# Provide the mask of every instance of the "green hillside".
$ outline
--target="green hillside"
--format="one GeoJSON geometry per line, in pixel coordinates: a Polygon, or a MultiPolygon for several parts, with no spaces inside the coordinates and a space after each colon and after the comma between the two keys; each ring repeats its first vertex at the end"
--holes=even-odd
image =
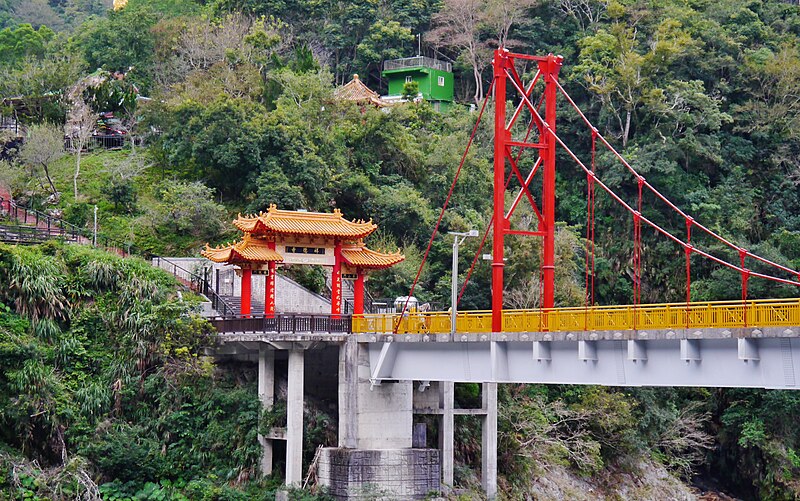
{"type": "MultiPolygon", "coordinates": [[[[368,287],[375,298],[406,295],[478,114],[469,105],[480,105],[491,83],[491,53],[500,40],[517,53],[564,55],[561,82],[588,117],[647,180],[703,224],[744,248],[787,266],[800,267],[800,6],[795,2],[744,0],[557,0],[465,1],[131,0],[117,12],[100,0],[0,0],[0,114],[27,126],[27,142],[19,147],[6,129],[0,132],[9,159],[0,161],[0,184],[34,207],[56,212],[77,225],[88,225],[94,205],[99,206],[100,232],[136,249],[142,255],[196,255],[204,243],[220,243],[232,237],[228,222],[238,213],[264,211],[272,202],[285,209],[341,210],[347,218],[373,219],[382,230],[369,243],[374,248],[402,249],[408,258],[400,267],[374,275],[368,287]],[[375,92],[387,92],[380,71],[385,60],[416,55],[419,42],[423,55],[453,62],[457,106],[441,114],[425,102],[397,105],[388,111],[335,99],[334,90],[357,74],[375,92]],[[73,135],[78,110],[88,110],[91,128],[98,113],[112,113],[126,131],[118,149],[95,147],[79,156],[62,150],[64,130],[73,135]]],[[[571,430],[555,428],[561,412],[581,414],[583,443],[561,443],[533,451],[504,417],[501,463],[505,495],[516,500],[528,489],[541,461],[596,480],[644,459],[685,480],[709,478],[741,498],[793,499],[800,495],[800,433],[792,424],[800,414],[800,401],[793,393],[747,390],[609,389],[529,386],[509,389],[503,397],[509,415],[533,424],[524,433],[563,438],[571,430]],[[677,445],[665,438],[677,432],[703,438],[677,445]]],[[[48,373],[26,375],[53,392],[58,418],[32,434],[0,433],[0,450],[7,462],[39,459],[42,465],[59,465],[58,451],[51,444],[57,425],[66,427],[65,446],[79,455],[94,478],[133,494],[151,483],[202,480],[210,489],[230,485],[225,454],[176,466],[152,423],[178,411],[152,407],[168,390],[142,388],[119,416],[107,394],[101,412],[80,409],[71,389],[83,378],[105,392],[116,379],[101,362],[96,371],[58,363],[60,336],[77,328],[60,322],[58,336],[37,334],[37,321],[8,294],[0,300],[0,424],[5,431],[27,426],[18,395],[34,395],[34,382],[23,382],[18,339],[48,373]],[[142,441],[142,461],[155,465],[133,479],[101,461],[105,450],[134,436],[142,441]]],[[[562,154],[557,166],[557,306],[583,305],[585,297],[586,176],[562,154]]],[[[607,197],[597,196],[596,301],[601,304],[630,304],[633,290],[633,221],[607,197]]],[[[492,124],[489,115],[482,121],[440,231],[485,230],[491,215],[492,124]]],[[[683,301],[686,295],[682,250],[645,231],[641,302],[683,301]]],[[[538,306],[539,240],[514,237],[507,240],[506,293],[510,307],[538,306]]],[[[85,336],[94,335],[93,308],[83,294],[95,286],[67,265],[77,251],[49,248],[29,253],[3,247],[0,259],[45,259],[52,266],[74,315],[86,319],[85,336]]],[[[445,309],[449,304],[451,242],[437,237],[414,295],[445,309]]],[[[692,263],[692,300],[740,299],[740,276],[697,257],[692,263]]],[[[591,158],[589,135],[561,100],[558,131],[583,159],[591,158]]],[[[490,266],[479,260],[460,308],[483,309],[490,307],[490,266]]],[[[631,201],[636,187],[608,153],[596,157],[599,176],[631,201]]],[[[749,293],[752,298],[798,297],[797,289],[751,279],[749,293]]],[[[652,203],[643,214],[678,235],[685,234],[684,222],[652,203]]],[[[230,382],[199,374],[187,401],[198,402],[230,382]]],[[[716,255],[739,259],[717,242],[697,234],[695,242],[716,255]]],[[[458,456],[464,465],[480,461],[469,448],[479,437],[463,436],[458,456]]],[[[480,239],[469,239],[462,248],[459,270],[468,269],[480,239]]],[[[532,226],[533,213],[520,208],[515,225],[532,226]]],[[[174,359],[153,359],[158,371],[167,371],[174,359]]],[[[212,426],[191,418],[187,430],[212,426]]],[[[535,157],[522,157],[521,170],[530,169],[535,157]]],[[[0,488],[21,498],[8,479],[0,488]]],[[[170,285],[163,283],[163,303],[169,305],[170,285]]],[[[233,490],[251,493],[247,478],[233,490]]],[[[104,340],[103,350],[115,350],[117,340],[104,340]]],[[[193,499],[188,486],[172,490],[193,499]]],[[[231,422],[213,424],[233,434],[231,422]]],[[[152,339],[155,352],[166,340],[152,339]]]]}

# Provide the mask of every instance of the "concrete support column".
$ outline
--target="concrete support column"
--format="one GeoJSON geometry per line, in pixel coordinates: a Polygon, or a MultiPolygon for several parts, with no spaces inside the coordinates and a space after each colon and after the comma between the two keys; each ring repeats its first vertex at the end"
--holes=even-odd
{"type": "Polygon", "coordinates": [[[303,413],[304,391],[304,351],[300,349],[289,350],[288,367],[287,410],[287,423],[286,438],[287,442],[286,473],[285,480],[287,485],[301,486],[303,479],[302,457],[303,435],[303,413]]]}
{"type": "Polygon", "coordinates": [[[244,316],[249,316],[251,312],[252,270],[249,268],[242,268],[241,285],[241,300],[240,313],[244,316]]]}
{"type": "MultiPolygon", "coordinates": [[[[258,393],[261,404],[264,411],[270,410],[274,403],[274,351],[261,347],[259,349],[258,372],[258,393]]],[[[259,435],[258,439],[262,447],[261,473],[265,476],[272,474],[273,462],[273,455],[272,440],[259,435]]]]}
{"type": "Polygon", "coordinates": [[[488,499],[495,499],[497,494],[497,383],[483,383],[482,388],[482,408],[486,411],[486,415],[482,419],[482,487],[483,487],[488,499]]]}
{"type": "Polygon", "coordinates": [[[340,345],[339,358],[338,387],[339,387],[338,396],[339,417],[338,446],[342,448],[357,448],[358,422],[358,344],[354,337],[349,337],[345,343],[340,345]]]}
{"type": "Polygon", "coordinates": [[[439,432],[439,446],[441,453],[442,481],[446,486],[452,487],[454,483],[454,382],[445,381],[439,383],[439,402],[442,413],[439,432]]]}

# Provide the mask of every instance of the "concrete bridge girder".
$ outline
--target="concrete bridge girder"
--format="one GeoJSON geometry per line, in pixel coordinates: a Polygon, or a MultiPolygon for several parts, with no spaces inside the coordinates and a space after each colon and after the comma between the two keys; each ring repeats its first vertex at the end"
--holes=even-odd
{"type": "MultiPolygon", "coordinates": [[[[402,380],[409,379],[437,381],[566,384],[596,384],[612,386],[695,386],[797,389],[796,374],[800,374],[800,340],[796,337],[737,337],[710,336],[680,339],[657,336],[653,339],[594,339],[515,341],[492,340],[489,335],[466,335],[467,341],[457,334],[455,340],[430,338],[426,342],[420,335],[409,339],[402,335],[382,335],[379,342],[367,342],[374,385],[383,380],[402,380]]],[[[361,335],[360,342],[369,335],[361,335]]],[[[502,336],[490,335],[496,340],[502,336]]]]}

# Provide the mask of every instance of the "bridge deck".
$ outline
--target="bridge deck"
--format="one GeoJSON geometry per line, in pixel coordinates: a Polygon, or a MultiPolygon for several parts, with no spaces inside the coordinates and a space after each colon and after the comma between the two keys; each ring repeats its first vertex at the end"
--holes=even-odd
{"type": "Polygon", "coordinates": [[[218,354],[251,355],[267,344],[275,349],[310,348],[318,344],[355,342],[367,352],[372,384],[395,380],[487,382],[516,382],[637,386],[723,386],[797,389],[800,382],[800,299],[758,301],[676,304],[557,309],[546,311],[507,311],[504,315],[504,332],[490,332],[490,312],[465,312],[458,315],[456,335],[451,335],[449,312],[357,316],[277,315],[273,318],[260,317],[215,319],[211,321],[220,333],[218,354]],[[399,320],[397,334],[392,331],[399,320]]]}

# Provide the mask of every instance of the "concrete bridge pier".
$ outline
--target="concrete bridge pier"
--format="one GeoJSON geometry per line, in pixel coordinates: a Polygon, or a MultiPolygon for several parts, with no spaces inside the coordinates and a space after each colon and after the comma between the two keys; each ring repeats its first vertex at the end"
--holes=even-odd
{"type": "MultiPolygon", "coordinates": [[[[269,350],[263,347],[259,347],[258,362],[258,393],[261,404],[264,411],[270,410],[274,404],[274,384],[275,380],[274,365],[274,350],[269,350]]],[[[272,440],[259,434],[258,439],[262,448],[261,471],[262,475],[267,476],[272,473],[273,465],[273,448],[272,440]]]]}
{"type": "Polygon", "coordinates": [[[497,494],[497,383],[481,383],[481,408],[455,408],[455,383],[451,381],[440,381],[438,382],[424,382],[418,385],[418,390],[414,394],[413,411],[415,415],[436,415],[439,419],[438,447],[440,452],[443,489],[451,489],[454,484],[454,436],[456,415],[479,417],[481,424],[481,478],[483,487],[488,499],[494,499],[497,494]]]}
{"type": "Polygon", "coordinates": [[[321,484],[328,487],[330,494],[340,499],[358,499],[376,497],[383,499],[423,499],[431,492],[440,491],[441,474],[439,449],[412,448],[414,385],[412,380],[397,380],[376,382],[370,370],[368,350],[351,336],[339,346],[338,396],[339,410],[339,447],[322,448],[317,465],[317,475],[321,484]]]}
{"type": "Polygon", "coordinates": [[[439,435],[439,448],[441,452],[442,482],[446,488],[452,488],[454,484],[454,408],[455,382],[440,382],[438,386],[439,399],[439,403],[442,413],[440,420],[439,435]]]}
{"type": "Polygon", "coordinates": [[[497,382],[482,383],[482,408],[485,412],[482,418],[482,447],[481,451],[482,463],[482,485],[486,494],[488,499],[495,499],[497,494],[497,382]]]}
{"type": "Polygon", "coordinates": [[[304,349],[290,349],[288,355],[287,417],[286,437],[287,441],[286,451],[286,472],[285,481],[286,485],[301,486],[303,481],[302,453],[303,445],[303,414],[304,392],[304,349]]]}
{"type": "MultiPolygon", "coordinates": [[[[286,371],[286,425],[264,430],[258,439],[263,451],[260,469],[264,475],[272,474],[283,458],[276,457],[275,440],[284,440],[286,445],[285,482],[288,487],[301,485],[305,477],[302,460],[304,399],[306,395],[338,409],[338,443],[321,450],[315,462],[317,479],[338,499],[358,499],[375,496],[386,499],[424,499],[432,492],[439,492],[454,484],[454,441],[456,416],[473,416],[482,423],[482,482],[488,496],[492,500],[497,494],[497,383],[482,383],[482,404],[476,408],[456,408],[455,383],[451,381],[422,381],[412,377],[395,379],[383,376],[378,366],[371,364],[370,344],[361,342],[354,335],[286,335],[271,333],[237,333],[224,336],[212,353],[221,360],[253,363],[257,366],[258,398],[265,411],[270,411],[276,402],[280,377],[286,371]],[[435,448],[426,447],[424,436],[415,443],[413,430],[416,417],[425,415],[439,419],[439,445],[435,448]]],[[[396,355],[392,347],[384,350],[384,362],[390,367],[396,355]]]]}
{"type": "MultiPolygon", "coordinates": [[[[258,439],[262,448],[261,471],[262,475],[270,475],[273,470],[273,441],[278,440],[286,440],[286,467],[285,482],[287,486],[303,484],[302,454],[303,440],[303,416],[305,351],[302,346],[287,349],[288,356],[286,417],[287,421],[285,429],[275,427],[267,436],[259,435],[258,439]]],[[[275,392],[275,350],[268,348],[267,343],[259,343],[258,352],[258,393],[261,404],[265,411],[270,410],[274,404],[275,392]]]]}

